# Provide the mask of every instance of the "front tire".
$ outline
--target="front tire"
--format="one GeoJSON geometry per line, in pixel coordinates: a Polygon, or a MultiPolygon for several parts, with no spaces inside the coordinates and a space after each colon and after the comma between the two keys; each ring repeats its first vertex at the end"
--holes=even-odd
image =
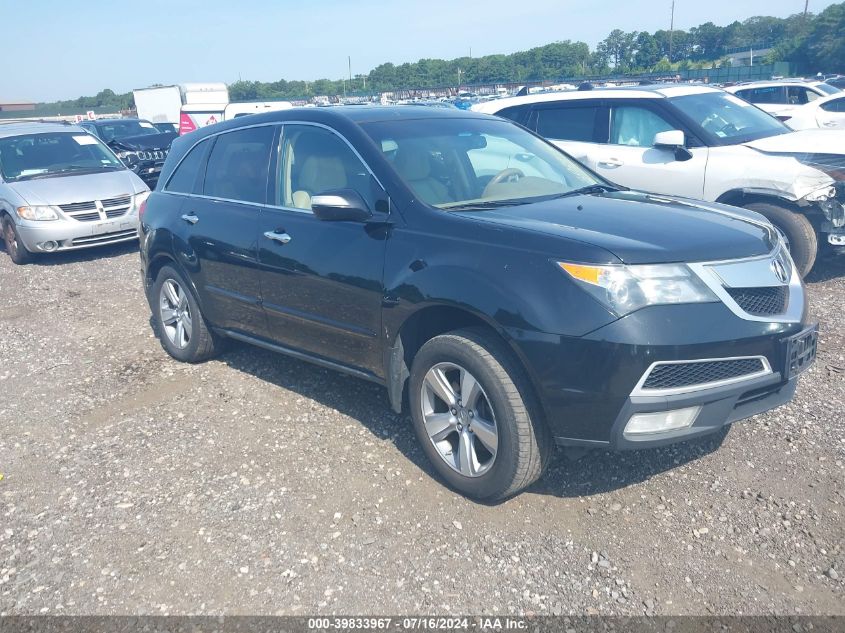
{"type": "Polygon", "coordinates": [[[8,215],[4,215],[0,224],[2,226],[3,238],[5,242],[6,251],[14,264],[21,265],[29,263],[33,260],[34,256],[25,246],[20,238],[15,225],[12,219],[8,215]]]}
{"type": "Polygon", "coordinates": [[[194,363],[201,362],[213,357],[219,351],[220,343],[216,335],[210,330],[192,293],[189,285],[181,274],[172,266],[164,266],[160,271],[151,290],[150,300],[155,331],[164,350],[175,359],[183,362],[194,363]]]}
{"type": "Polygon", "coordinates": [[[502,342],[484,329],[469,328],[434,337],[424,344],[413,361],[410,377],[409,392],[413,424],[420,444],[437,472],[452,488],[471,498],[493,501],[511,496],[526,488],[541,476],[550,459],[553,443],[525,373],[502,342]]]}
{"type": "Polygon", "coordinates": [[[764,216],[785,235],[789,243],[789,251],[802,278],[808,274],[814,265],[818,251],[818,240],[816,232],[810,220],[804,215],[786,207],[770,203],[756,202],[745,205],[747,209],[752,210],[764,216]]]}

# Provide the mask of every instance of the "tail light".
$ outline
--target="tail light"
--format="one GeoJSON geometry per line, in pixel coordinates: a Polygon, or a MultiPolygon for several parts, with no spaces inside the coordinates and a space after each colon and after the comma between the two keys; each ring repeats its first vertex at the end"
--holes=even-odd
{"type": "Polygon", "coordinates": [[[184,112],[180,112],[180,117],[179,134],[181,135],[189,133],[196,130],[197,128],[190,116],[190,115],[184,112]]]}

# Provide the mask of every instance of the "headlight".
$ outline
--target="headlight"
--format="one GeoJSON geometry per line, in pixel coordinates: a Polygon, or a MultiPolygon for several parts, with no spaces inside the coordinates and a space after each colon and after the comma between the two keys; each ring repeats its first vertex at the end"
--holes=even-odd
{"type": "Polygon", "coordinates": [[[137,194],[134,197],[134,211],[138,211],[143,203],[147,200],[151,192],[148,190],[137,194]]]}
{"type": "Polygon", "coordinates": [[[56,220],[60,219],[58,214],[51,206],[23,206],[17,208],[18,215],[22,218],[28,220],[43,221],[56,220]]]}
{"type": "Polygon", "coordinates": [[[719,300],[712,292],[685,264],[631,265],[608,265],[602,266],[557,262],[560,267],[604,305],[619,317],[644,307],[652,305],[714,302],[719,300]]]}
{"type": "Polygon", "coordinates": [[[139,157],[138,152],[132,151],[120,151],[115,154],[127,167],[132,167],[136,165],[139,161],[139,157]]]}

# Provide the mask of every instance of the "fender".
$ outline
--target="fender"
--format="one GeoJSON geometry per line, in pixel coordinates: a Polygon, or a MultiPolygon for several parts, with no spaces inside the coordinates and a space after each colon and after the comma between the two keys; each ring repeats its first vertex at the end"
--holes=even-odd
{"type": "Polygon", "coordinates": [[[609,323],[616,319],[595,301],[595,310],[584,309],[575,314],[567,314],[565,309],[572,292],[583,292],[540,253],[526,262],[523,255],[508,263],[507,251],[503,250],[502,259],[497,261],[472,257],[465,261],[466,256],[457,251],[443,257],[443,263],[429,265],[421,260],[393,269],[401,271],[396,279],[387,279],[383,313],[384,361],[386,382],[394,411],[400,411],[403,390],[414,354],[429,336],[472,325],[485,325],[495,331],[515,354],[526,369],[533,384],[537,383],[521,350],[519,341],[559,334],[579,336],[593,329],[596,322],[609,323]],[[548,291],[556,282],[560,288],[560,295],[548,291]],[[427,314],[439,321],[434,323],[426,320],[427,314]],[[499,268],[491,274],[485,272],[485,268],[499,268]],[[449,320],[442,324],[443,315],[449,320]],[[504,279],[506,283],[493,283],[504,279]],[[581,321],[585,317],[593,322],[581,321]]]}

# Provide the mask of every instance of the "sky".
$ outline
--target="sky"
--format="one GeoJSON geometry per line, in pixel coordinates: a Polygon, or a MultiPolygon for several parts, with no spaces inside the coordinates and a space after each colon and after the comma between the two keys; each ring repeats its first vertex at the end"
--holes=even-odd
{"type": "MultiPolygon", "coordinates": [[[[382,62],[405,63],[427,57],[447,59],[461,56],[509,53],[566,39],[587,42],[592,48],[613,29],[652,31],[669,26],[670,0],[105,0],[0,0],[0,23],[15,42],[0,53],[0,101],[50,101],[94,94],[106,87],[120,93],[149,85],[214,81],[340,78],[347,75],[347,56],[351,56],[353,74],[365,73],[382,62]]],[[[723,25],[757,15],[787,16],[804,10],[804,0],[675,0],[675,28],[686,29],[708,21],[723,25]]],[[[809,0],[810,11],[817,13],[834,2],[826,0],[809,0]]]]}

